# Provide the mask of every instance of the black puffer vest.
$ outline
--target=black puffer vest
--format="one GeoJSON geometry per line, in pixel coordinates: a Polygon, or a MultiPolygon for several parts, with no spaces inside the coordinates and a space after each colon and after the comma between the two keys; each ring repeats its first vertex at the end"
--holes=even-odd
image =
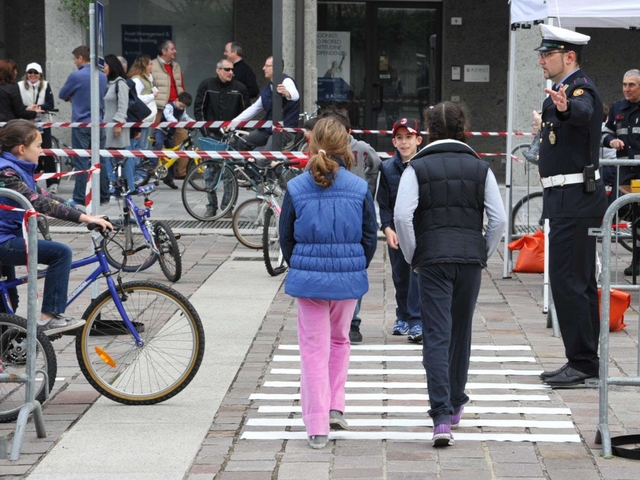
{"type": "Polygon", "coordinates": [[[414,215],[414,226],[417,244],[412,263],[414,268],[437,263],[454,263],[487,265],[486,243],[483,236],[484,195],[486,178],[489,164],[479,159],[473,149],[461,142],[448,140],[432,143],[417,154],[410,163],[416,173],[419,186],[419,203],[414,215]]]}

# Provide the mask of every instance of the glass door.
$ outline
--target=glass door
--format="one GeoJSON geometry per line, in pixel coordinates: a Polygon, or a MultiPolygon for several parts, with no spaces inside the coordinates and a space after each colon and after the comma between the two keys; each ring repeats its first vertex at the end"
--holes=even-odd
{"type": "MultiPolygon", "coordinates": [[[[417,118],[421,122],[423,108],[440,101],[441,3],[392,1],[386,2],[345,2],[319,1],[318,9],[318,105],[323,106],[331,105],[347,109],[353,128],[390,130],[395,120],[405,117],[417,118]]],[[[368,135],[366,140],[379,150],[393,151],[390,136],[368,135]]]]}
{"type": "MultiPolygon", "coordinates": [[[[371,93],[371,101],[365,104],[370,108],[365,109],[367,129],[391,130],[395,121],[402,118],[415,118],[423,125],[423,109],[439,101],[440,95],[440,59],[439,32],[441,24],[439,8],[424,6],[414,3],[392,2],[373,4],[375,28],[369,69],[372,73],[368,89],[371,93]]],[[[377,136],[378,141],[377,150],[393,151],[390,136],[377,136]]]]}

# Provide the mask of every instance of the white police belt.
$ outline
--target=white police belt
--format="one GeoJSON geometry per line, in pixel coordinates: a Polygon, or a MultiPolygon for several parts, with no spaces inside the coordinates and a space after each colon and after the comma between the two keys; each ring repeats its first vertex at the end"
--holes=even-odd
{"type": "MultiPolygon", "coordinates": [[[[544,177],[540,179],[543,188],[547,188],[566,185],[584,183],[584,175],[581,173],[575,173],[573,174],[557,175],[549,177],[544,177]]],[[[600,179],[600,175],[599,171],[595,171],[595,178],[596,180],[600,179]]]]}

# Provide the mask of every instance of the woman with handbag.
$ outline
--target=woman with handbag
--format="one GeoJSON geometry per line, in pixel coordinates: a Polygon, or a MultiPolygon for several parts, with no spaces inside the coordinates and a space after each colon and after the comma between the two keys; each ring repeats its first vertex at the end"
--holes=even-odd
{"type": "MultiPolygon", "coordinates": [[[[45,79],[42,68],[38,63],[33,62],[27,65],[23,79],[18,84],[22,101],[25,107],[36,106],[45,111],[49,111],[54,109],[54,98],[50,85],[45,79]]],[[[50,156],[41,156],[39,162],[39,170],[48,173],[56,173],[56,168],[54,157],[50,156]]],[[[52,148],[51,129],[49,128],[41,129],[43,142],[42,143],[42,148],[52,148]]],[[[60,179],[46,179],[47,190],[57,195],[60,179]]],[[[42,119],[39,113],[36,117],[36,121],[41,122],[42,119]]]]}
{"type": "MultiPolygon", "coordinates": [[[[158,90],[155,86],[152,74],[152,63],[151,59],[148,55],[142,54],[137,57],[134,63],[129,70],[128,77],[134,82],[138,98],[150,109],[151,113],[141,121],[147,122],[151,122],[155,120],[157,112],[157,107],[154,99],[158,96],[158,90]]],[[[149,137],[151,133],[151,127],[144,127],[140,129],[141,134],[138,140],[132,140],[131,147],[134,150],[145,150],[149,149],[149,137]]]]}

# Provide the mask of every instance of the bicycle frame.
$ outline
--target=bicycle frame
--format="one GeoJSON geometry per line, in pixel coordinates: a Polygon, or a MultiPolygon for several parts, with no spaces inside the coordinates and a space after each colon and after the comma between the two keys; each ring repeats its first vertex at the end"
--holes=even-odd
{"type": "MultiPolygon", "coordinates": [[[[99,263],[95,270],[88,275],[86,279],[77,286],[67,297],[67,307],[72,303],[94,282],[101,276],[105,278],[110,293],[116,307],[129,331],[135,339],[137,346],[143,346],[144,343],[133,324],[129,318],[120,299],[117,287],[102,247],[100,234],[92,233],[92,241],[94,245],[94,254],[88,257],[72,262],[71,267],[72,270],[96,263],[99,263]]],[[[24,276],[8,281],[4,280],[0,282],[0,295],[4,304],[7,313],[12,314],[16,314],[9,299],[9,289],[25,284],[28,280],[28,276],[24,276]]],[[[42,278],[46,275],[47,269],[38,272],[38,279],[42,278]]]]}
{"type": "MultiPolygon", "coordinates": [[[[130,212],[133,212],[133,216],[143,236],[148,247],[152,250],[155,255],[161,255],[153,239],[153,229],[149,228],[150,211],[151,211],[150,205],[143,208],[139,208],[129,193],[124,196],[125,203],[123,210],[123,217],[125,220],[125,225],[122,226],[125,228],[125,251],[131,251],[133,247],[133,239],[130,228],[126,228],[127,219],[131,218],[130,212]]],[[[148,185],[142,188],[145,192],[145,204],[149,193],[155,189],[155,185],[148,185]]]]}

